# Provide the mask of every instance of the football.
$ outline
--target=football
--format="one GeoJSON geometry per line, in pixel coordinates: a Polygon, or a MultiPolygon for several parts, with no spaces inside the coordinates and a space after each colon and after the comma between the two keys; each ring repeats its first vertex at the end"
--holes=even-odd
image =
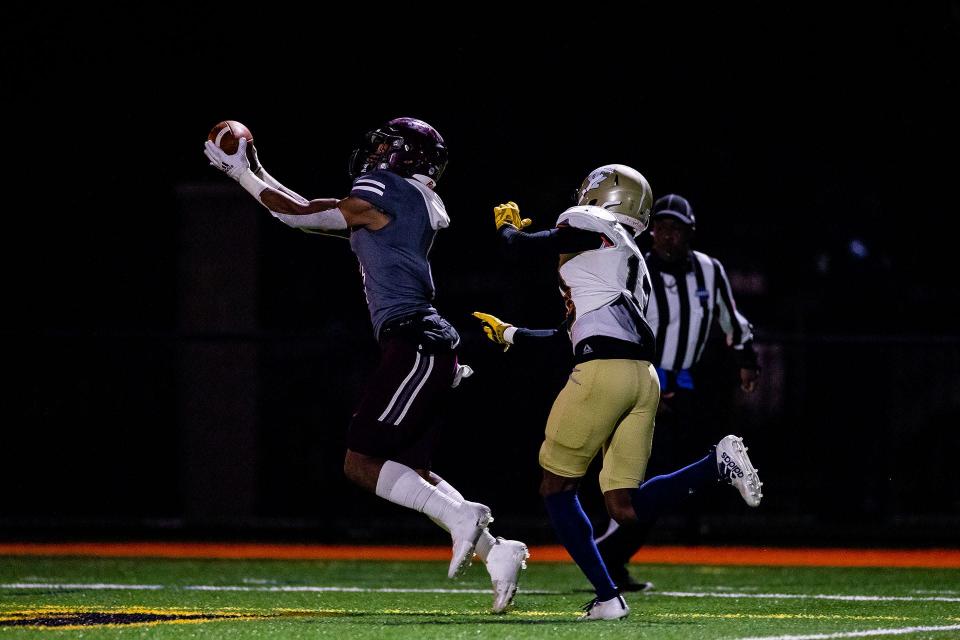
{"type": "MultiPolygon", "coordinates": [[[[246,139],[249,145],[253,140],[253,135],[247,127],[238,121],[232,120],[226,120],[218,123],[212,128],[207,138],[228,154],[235,154],[238,148],[238,140],[242,137],[246,139]]],[[[250,153],[250,149],[248,145],[248,154],[250,153]]]]}

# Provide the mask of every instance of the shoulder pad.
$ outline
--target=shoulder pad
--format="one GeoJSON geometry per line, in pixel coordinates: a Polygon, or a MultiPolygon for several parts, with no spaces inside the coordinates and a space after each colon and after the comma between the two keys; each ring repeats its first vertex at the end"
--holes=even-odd
{"type": "Polygon", "coordinates": [[[599,207],[586,205],[587,206],[577,206],[569,208],[560,215],[557,221],[557,225],[565,223],[572,227],[582,229],[604,233],[608,233],[617,222],[615,216],[599,207]]]}

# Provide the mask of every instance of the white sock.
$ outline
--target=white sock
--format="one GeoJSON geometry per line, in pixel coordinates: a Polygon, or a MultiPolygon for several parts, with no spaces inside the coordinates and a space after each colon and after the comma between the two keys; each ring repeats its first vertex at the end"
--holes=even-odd
{"type": "MultiPolygon", "coordinates": [[[[440,491],[452,499],[462,503],[464,500],[463,496],[451,485],[444,480],[431,473],[434,478],[439,480],[435,486],[438,491],[440,491]]],[[[439,520],[432,517],[430,519],[436,524],[449,533],[449,527],[439,520]]]]}
{"type": "MultiPolygon", "coordinates": [[[[464,498],[455,488],[444,479],[440,479],[436,485],[437,489],[441,491],[450,497],[458,501],[463,502],[464,498]]],[[[435,479],[439,477],[434,474],[435,479]]]]}
{"type": "Polygon", "coordinates": [[[389,460],[384,463],[377,481],[376,495],[394,503],[426,514],[447,529],[456,521],[461,501],[455,500],[425,480],[410,467],[389,460]]]}
{"type": "MultiPolygon", "coordinates": [[[[475,550],[476,555],[485,563],[490,549],[496,544],[496,540],[486,527],[481,534],[476,545],[475,550]]],[[[437,489],[443,492],[448,496],[463,503],[464,497],[450,484],[446,480],[440,479],[437,485],[435,485],[437,489]]],[[[443,524],[435,520],[439,526],[443,527],[443,524]]]]}
{"type": "Polygon", "coordinates": [[[475,553],[485,564],[489,552],[497,543],[496,539],[490,533],[488,529],[484,529],[475,546],[475,553]]]}

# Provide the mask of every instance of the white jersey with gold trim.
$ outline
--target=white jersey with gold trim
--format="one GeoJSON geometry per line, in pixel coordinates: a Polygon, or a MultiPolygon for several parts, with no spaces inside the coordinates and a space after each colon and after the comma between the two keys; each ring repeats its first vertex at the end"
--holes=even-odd
{"type": "Polygon", "coordinates": [[[638,343],[650,330],[643,317],[651,289],[649,274],[642,254],[631,236],[616,220],[613,215],[598,206],[574,206],[559,215],[557,224],[597,232],[603,237],[603,247],[582,252],[562,264],[559,270],[562,282],[569,292],[575,312],[574,321],[570,329],[571,339],[574,347],[585,338],[600,335],[638,343]]]}

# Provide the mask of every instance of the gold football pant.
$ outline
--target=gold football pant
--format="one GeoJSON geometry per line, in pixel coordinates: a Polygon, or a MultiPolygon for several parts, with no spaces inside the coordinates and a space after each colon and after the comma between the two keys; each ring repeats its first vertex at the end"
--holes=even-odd
{"type": "Polygon", "coordinates": [[[659,400],[659,380],[653,365],[646,361],[618,359],[588,361],[575,366],[566,384],[557,397],[550,412],[539,456],[540,465],[546,470],[563,477],[576,478],[584,476],[591,461],[599,450],[603,449],[603,464],[599,479],[601,490],[605,492],[614,489],[637,488],[643,480],[652,445],[654,421],[659,400]]]}

